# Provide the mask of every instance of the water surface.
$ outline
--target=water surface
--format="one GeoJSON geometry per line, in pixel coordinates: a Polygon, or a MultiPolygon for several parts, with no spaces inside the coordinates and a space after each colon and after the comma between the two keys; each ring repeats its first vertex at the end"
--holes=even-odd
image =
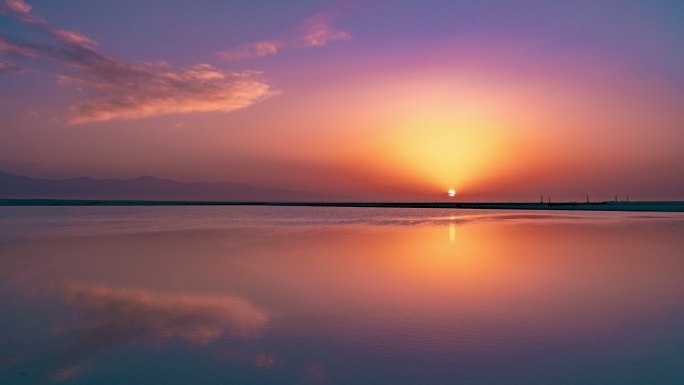
{"type": "Polygon", "coordinates": [[[409,209],[266,207],[4,207],[0,209],[0,383],[13,384],[320,384],[684,384],[684,214],[480,211],[409,209]]]}

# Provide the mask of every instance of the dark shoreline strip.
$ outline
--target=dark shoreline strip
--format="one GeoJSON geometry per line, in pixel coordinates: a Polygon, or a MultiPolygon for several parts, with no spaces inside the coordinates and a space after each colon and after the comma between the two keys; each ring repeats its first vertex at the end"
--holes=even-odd
{"type": "Polygon", "coordinates": [[[569,202],[547,203],[500,203],[492,202],[488,203],[440,202],[258,202],[236,201],[188,201],[132,200],[85,200],[63,199],[0,199],[0,206],[272,206],[295,207],[330,207],[383,208],[420,208],[443,209],[486,209],[509,210],[566,210],[589,211],[627,211],[650,212],[684,212],[684,202],[680,201],[667,202],[653,201],[631,202],[607,202],[585,203],[569,202]]]}

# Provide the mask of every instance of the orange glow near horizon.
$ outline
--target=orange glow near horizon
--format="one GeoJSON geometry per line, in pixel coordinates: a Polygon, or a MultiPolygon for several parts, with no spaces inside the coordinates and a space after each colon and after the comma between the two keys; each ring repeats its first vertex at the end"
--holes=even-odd
{"type": "MultiPolygon", "coordinates": [[[[629,30],[612,26],[609,34],[563,46],[589,30],[567,36],[550,25],[535,25],[543,29],[527,36],[527,30],[502,32],[498,17],[491,26],[465,33],[456,22],[437,36],[419,38],[427,29],[416,26],[415,33],[405,34],[406,20],[397,21],[395,34],[371,24],[355,32],[337,25],[338,19],[310,14],[301,16],[302,25],[286,37],[251,36],[224,47],[223,38],[210,45],[219,51],[208,52],[203,44],[193,45],[193,55],[175,51],[152,58],[140,57],[116,58],[110,41],[70,27],[81,35],[46,35],[49,45],[19,44],[27,31],[16,29],[17,39],[0,38],[0,50],[35,58],[37,68],[58,77],[59,83],[48,90],[48,82],[25,82],[31,72],[20,70],[19,62],[0,65],[11,73],[0,135],[0,171],[41,178],[133,178],[144,175],[190,182],[233,182],[349,200],[443,200],[448,189],[457,188],[459,200],[536,200],[541,193],[563,199],[582,199],[587,192],[601,200],[621,193],[644,199],[680,199],[684,193],[681,144],[684,140],[681,80],[669,78],[666,63],[675,63],[673,55],[683,45],[663,38],[671,33],[661,21],[653,25],[653,42],[637,52],[606,49],[610,33],[629,30]],[[99,59],[86,62],[66,54],[54,56],[66,44],[86,44],[85,50],[99,59]]],[[[622,48],[632,47],[643,35],[627,37],[622,48]]],[[[452,13],[470,20],[484,20],[465,11],[452,13]]],[[[49,7],[37,6],[31,12],[48,12],[49,7]]]]}
{"type": "MultiPolygon", "coordinates": [[[[605,191],[609,197],[622,190],[631,178],[628,173],[644,171],[626,166],[636,159],[647,158],[652,151],[638,132],[646,118],[663,126],[673,123],[661,118],[673,106],[662,103],[642,101],[641,106],[624,112],[618,106],[636,103],[635,96],[644,91],[641,84],[628,86],[621,83],[627,74],[616,74],[602,81],[596,78],[605,70],[600,68],[580,82],[569,68],[558,74],[555,81],[566,93],[549,93],[542,78],[530,72],[513,79],[500,75],[496,82],[478,81],[496,75],[485,70],[467,73],[452,68],[449,73],[413,74],[386,74],[381,78],[354,84],[334,85],[338,98],[326,102],[332,103],[344,98],[355,102],[340,104],[359,113],[337,124],[358,135],[354,143],[362,143],[358,151],[340,152],[337,156],[346,160],[348,175],[359,175],[365,187],[398,191],[402,189],[427,199],[435,199],[454,186],[458,187],[459,199],[533,199],[541,192],[570,199],[584,196],[585,189],[605,191]],[[596,82],[591,95],[582,94],[587,82],[596,82]],[[609,183],[609,178],[595,179],[601,173],[617,180],[609,183]],[[606,142],[607,135],[595,132],[613,132],[610,143],[606,142]],[[401,82],[402,76],[411,78],[411,82],[401,82]],[[549,182],[554,180],[554,190],[549,191],[549,182]],[[377,183],[378,179],[395,183],[377,183]]],[[[672,153],[668,148],[663,154],[672,153]]]]}
{"type": "Polygon", "coordinates": [[[487,87],[479,86],[457,87],[461,79],[427,78],[399,86],[396,79],[390,78],[375,84],[346,92],[366,95],[363,104],[375,106],[372,111],[362,111],[362,116],[368,116],[367,121],[375,121],[375,128],[359,134],[365,138],[364,150],[343,155],[350,159],[349,166],[355,170],[377,175],[392,175],[392,180],[409,190],[421,193],[425,197],[442,195],[448,190],[458,186],[459,196],[465,197],[472,196],[467,192],[484,188],[491,181],[521,169],[534,160],[536,140],[522,141],[512,134],[526,122],[519,117],[525,107],[512,102],[515,98],[504,92],[495,93],[487,87]],[[395,95],[390,101],[383,100],[383,95],[395,95]]]}

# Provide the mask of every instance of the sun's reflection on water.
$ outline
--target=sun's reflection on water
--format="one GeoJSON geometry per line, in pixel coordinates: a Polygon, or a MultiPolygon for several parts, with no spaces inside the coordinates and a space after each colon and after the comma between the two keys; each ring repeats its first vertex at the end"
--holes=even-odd
{"type": "MultiPolygon", "coordinates": [[[[26,306],[42,290],[59,304],[34,311],[52,314],[56,305],[64,317],[49,324],[52,338],[44,356],[28,359],[18,367],[49,368],[53,381],[97,380],[98,370],[92,363],[109,359],[111,352],[145,347],[146,358],[169,351],[169,357],[186,352],[237,366],[254,382],[269,383],[278,378],[260,378],[263,373],[295,376],[285,383],[301,383],[311,379],[337,381],[341,372],[365,379],[357,370],[363,366],[372,375],[388,368],[401,373],[413,370],[406,362],[443,372],[472,372],[479,364],[496,368],[499,362],[515,362],[534,371],[546,359],[537,346],[566,359],[566,346],[620,356],[610,348],[626,341],[636,345],[646,342],[634,339],[645,327],[668,331],[658,343],[677,341],[679,329],[660,325],[658,320],[676,319],[684,308],[681,251],[684,246],[680,223],[676,226],[649,219],[615,220],[610,223],[545,214],[519,213],[465,215],[395,216],[390,212],[371,218],[347,218],[325,225],[330,217],[296,218],[297,226],[286,226],[287,217],[271,222],[243,220],[247,225],[142,234],[111,234],[17,242],[0,259],[15,282],[26,286],[26,306]],[[9,259],[6,254],[25,257],[9,259]]],[[[396,375],[387,383],[402,383],[403,376],[396,375]]]]}
{"type": "Polygon", "coordinates": [[[449,240],[451,244],[455,243],[456,239],[456,226],[454,223],[450,223],[449,226],[449,240]]]}

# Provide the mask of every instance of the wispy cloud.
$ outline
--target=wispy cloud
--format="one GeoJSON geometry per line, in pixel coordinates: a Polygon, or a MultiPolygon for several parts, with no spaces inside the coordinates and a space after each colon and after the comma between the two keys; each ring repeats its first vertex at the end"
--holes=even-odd
{"type": "Polygon", "coordinates": [[[26,57],[36,57],[36,53],[34,50],[6,40],[0,36],[0,53],[9,54],[26,57]]]}
{"type": "Polygon", "coordinates": [[[4,6],[3,8],[9,11],[16,13],[23,14],[31,12],[32,7],[24,2],[23,0],[5,0],[4,6]]]}
{"type": "Polygon", "coordinates": [[[73,85],[82,90],[88,97],[70,108],[71,117],[69,122],[75,124],[116,119],[133,119],[175,113],[220,111],[227,112],[246,107],[276,94],[269,85],[258,79],[258,73],[249,71],[237,72],[222,71],[208,64],[202,64],[190,67],[177,69],[167,67],[163,65],[126,65],[113,61],[100,61],[101,57],[95,57],[95,64],[85,57],[75,58],[74,65],[79,66],[81,70],[77,76],[59,76],[60,83],[73,85]],[[85,64],[77,60],[86,60],[85,64]]]}
{"type": "Polygon", "coordinates": [[[82,34],[77,32],[69,31],[57,28],[51,28],[50,31],[55,37],[61,41],[72,44],[94,47],[98,45],[95,41],[82,34]]]}
{"type": "Polygon", "coordinates": [[[0,74],[12,74],[21,73],[25,71],[20,67],[8,62],[0,61],[0,74]]]}
{"type": "Polygon", "coordinates": [[[0,13],[8,14],[12,14],[18,17],[22,21],[26,23],[40,25],[48,25],[47,21],[30,13],[32,6],[28,5],[22,0],[6,0],[2,3],[0,3],[0,13]]]}
{"type": "Polygon", "coordinates": [[[347,32],[335,28],[332,23],[337,16],[325,13],[312,16],[296,29],[296,33],[294,37],[281,40],[264,40],[252,43],[244,44],[228,50],[219,52],[217,55],[221,58],[228,61],[236,61],[253,58],[259,58],[276,54],[284,49],[299,49],[325,46],[331,42],[351,39],[351,34],[347,32]]]}
{"type": "Polygon", "coordinates": [[[283,46],[282,42],[272,41],[260,41],[258,42],[241,45],[230,50],[217,53],[220,57],[228,61],[237,61],[252,58],[259,58],[277,54],[278,52],[283,46]]]}
{"type": "MultiPolygon", "coordinates": [[[[167,63],[151,64],[130,64],[110,57],[100,52],[96,41],[83,34],[54,27],[45,20],[31,14],[32,7],[21,0],[5,0],[1,9],[24,23],[34,26],[53,38],[50,44],[13,43],[0,39],[0,52],[55,61],[65,67],[69,71],[58,76],[60,84],[76,86],[84,95],[82,100],[70,108],[69,123],[76,124],[107,121],[115,119],[135,119],[177,113],[221,111],[228,112],[249,106],[277,94],[265,81],[261,80],[259,71],[226,71],[207,64],[201,64],[177,69],[167,63]]],[[[9,72],[14,68],[12,64],[5,63],[0,72],[9,72]]]]}
{"type": "Polygon", "coordinates": [[[301,33],[300,41],[301,43],[300,47],[306,48],[313,47],[321,47],[335,41],[351,39],[351,34],[347,32],[333,28],[331,22],[334,18],[330,15],[320,14],[310,18],[304,23],[300,29],[301,33]]]}

